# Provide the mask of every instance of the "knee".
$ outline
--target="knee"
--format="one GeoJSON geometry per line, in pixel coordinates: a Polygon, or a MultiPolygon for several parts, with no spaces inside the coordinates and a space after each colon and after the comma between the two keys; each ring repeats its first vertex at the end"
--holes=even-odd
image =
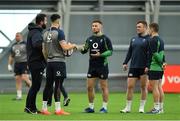
{"type": "Polygon", "coordinates": [[[21,79],[26,81],[27,80],[27,76],[22,75],[24,76],[20,77],[23,78],[21,79]]]}
{"type": "Polygon", "coordinates": [[[106,85],[101,85],[101,89],[102,91],[106,91],[108,88],[108,86],[106,85]]]}
{"type": "Polygon", "coordinates": [[[88,92],[92,92],[94,88],[92,87],[94,86],[88,85],[87,88],[88,92]]]}
{"type": "Polygon", "coordinates": [[[129,90],[133,90],[134,89],[134,85],[128,85],[127,89],[129,90]]]}
{"type": "Polygon", "coordinates": [[[40,85],[32,84],[31,89],[36,92],[38,92],[40,89],[40,85]]]}
{"type": "Polygon", "coordinates": [[[146,85],[143,85],[142,87],[141,85],[141,89],[142,91],[146,91],[147,90],[147,86],[146,85]]]}

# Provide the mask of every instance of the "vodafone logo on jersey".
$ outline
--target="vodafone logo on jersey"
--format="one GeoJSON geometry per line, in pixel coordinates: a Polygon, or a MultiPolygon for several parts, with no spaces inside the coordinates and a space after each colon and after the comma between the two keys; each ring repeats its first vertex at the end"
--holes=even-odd
{"type": "Polygon", "coordinates": [[[167,66],[164,72],[164,76],[162,80],[163,88],[164,92],[171,92],[180,93],[180,65],[167,65],[167,66]]]}

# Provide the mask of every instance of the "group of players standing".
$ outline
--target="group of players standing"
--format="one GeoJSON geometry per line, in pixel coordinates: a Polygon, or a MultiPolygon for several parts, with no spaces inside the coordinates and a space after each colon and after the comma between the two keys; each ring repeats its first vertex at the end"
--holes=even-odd
{"type": "MultiPolygon", "coordinates": [[[[50,16],[51,24],[50,28],[46,29],[47,19],[46,14],[38,14],[36,17],[36,22],[28,25],[29,32],[27,38],[27,44],[22,40],[22,36],[19,32],[15,36],[20,36],[20,40],[16,38],[16,43],[12,47],[7,70],[12,71],[12,60],[15,59],[14,69],[17,85],[24,79],[30,88],[26,100],[26,106],[24,110],[26,113],[36,114],[40,113],[46,115],[52,114],[48,110],[48,101],[51,106],[52,95],[54,92],[55,106],[55,115],[68,115],[71,114],[62,110],[60,102],[61,91],[64,97],[64,105],[67,106],[70,100],[67,93],[64,88],[63,83],[66,76],[66,66],[65,62],[66,52],[73,49],[80,51],[83,55],[89,51],[89,67],[87,75],[87,88],[89,103],[88,108],[85,108],[84,112],[89,113],[94,113],[94,96],[95,98],[94,89],[96,79],[99,79],[103,100],[102,107],[99,111],[102,113],[107,113],[108,111],[107,107],[109,94],[108,85],[108,80],[107,82],[109,71],[107,57],[111,56],[113,52],[113,49],[111,41],[106,35],[102,33],[102,29],[103,23],[99,20],[94,20],[91,27],[93,34],[92,36],[88,37],[84,45],[78,45],[70,43],[65,40],[65,36],[63,30],[60,29],[60,17],[57,13],[50,16]],[[42,111],[39,111],[36,106],[36,97],[41,85],[43,74],[46,67],[46,84],[43,92],[42,111]],[[27,76],[28,70],[31,72],[32,84],[27,76]],[[46,28],[45,32],[42,31],[46,28]],[[25,73],[25,78],[23,78],[25,73]]],[[[159,26],[155,23],[151,23],[149,26],[149,34],[148,31],[148,24],[144,21],[138,21],[136,25],[137,35],[131,39],[129,49],[122,68],[126,71],[128,67],[127,65],[130,59],[131,61],[128,74],[127,87],[127,100],[126,107],[119,112],[124,113],[131,112],[131,107],[134,87],[137,80],[140,80],[141,86],[141,97],[139,111],[140,113],[144,113],[144,107],[146,102],[148,79],[151,85],[154,99],[154,108],[149,113],[157,114],[163,112],[163,99],[164,95],[161,84],[162,75],[165,63],[164,48],[164,43],[158,34],[159,26]]],[[[17,99],[21,99],[22,96],[21,85],[17,89],[17,99]]]]}

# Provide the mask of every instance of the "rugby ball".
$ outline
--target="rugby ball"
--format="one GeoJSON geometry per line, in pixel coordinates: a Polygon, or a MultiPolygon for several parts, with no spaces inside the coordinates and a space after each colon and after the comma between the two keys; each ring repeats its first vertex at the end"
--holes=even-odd
{"type": "Polygon", "coordinates": [[[71,56],[73,52],[73,49],[69,50],[64,51],[64,55],[67,57],[71,56]]]}
{"type": "MultiPolygon", "coordinates": [[[[73,49],[68,50],[64,51],[64,55],[67,57],[70,57],[72,55],[73,51],[73,49]]],[[[68,44],[70,44],[69,42],[68,44]]]]}

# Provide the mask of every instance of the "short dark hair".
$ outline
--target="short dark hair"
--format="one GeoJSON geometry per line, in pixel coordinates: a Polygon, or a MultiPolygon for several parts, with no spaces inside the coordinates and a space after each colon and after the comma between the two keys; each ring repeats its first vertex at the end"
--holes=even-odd
{"type": "Polygon", "coordinates": [[[139,21],[135,24],[139,24],[140,23],[147,27],[147,22],[142,20],[140,21],[139,21]]]}
{"type": "Polygon", "coordinates": [[[151,28],[156,32],[160,31],[159,30],[159,25],[156,23],[151,23],[149,26],[149,28],[151,28]]]}
{"type": "Polygon", "coordinates": [[[92,24],[93,23],[98,23],[102,25],[103,24],[101,20],[93,20],[92,24]]]}
{"type": "Polygon", "coordinates": [[[41,21],[45,21],[44,20],[46,16],[45,14],[38,14],[36,17],[36,21],[35,19],[36,23],[36,24],[40,24],[41,21]]]}
{"type": "Polygon", "coordinates": [[[57,21],[56,20],[61,18],[62,17],[58,14],[52,14],[50,18],[51,20],[51,22],[57,21]]]}

